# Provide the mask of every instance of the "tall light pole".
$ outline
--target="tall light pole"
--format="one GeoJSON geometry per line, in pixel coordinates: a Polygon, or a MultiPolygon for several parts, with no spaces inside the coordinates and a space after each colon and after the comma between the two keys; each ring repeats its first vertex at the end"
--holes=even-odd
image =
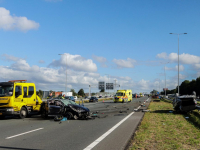
{"type": "Polygon", "coordinates": [[[178,97],[179,95],[179,35],[186,34],[188,33],[169,33],[172,34],[178,35],[178,97]]]}
{"type": "Polygon", "coordinates": [[[67,55],[65,53],[63,54],[57,54],[60,55],[66,55],[66,78],[65,91],[66,93],[65,93],[67,97],[67,55]]]}
{"type": "Polygon", "coordinates": [[[166,96],[166,64],[170,63],[168,62],[166,63],[164,63],[164,68],[165,80],[165,98],[166,96]]]}

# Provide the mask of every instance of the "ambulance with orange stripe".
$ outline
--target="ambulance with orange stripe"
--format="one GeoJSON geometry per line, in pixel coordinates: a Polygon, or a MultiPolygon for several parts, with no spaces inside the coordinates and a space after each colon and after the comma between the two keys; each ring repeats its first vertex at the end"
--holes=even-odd
{"type": "Polygon", "coordinates": [[[121,103],[127,102],[131,102],[132,100],[132,90],[128,89],[129,90],[117,90],[117,92],[114,98],[114,102],[123,102],[121,103]]]}

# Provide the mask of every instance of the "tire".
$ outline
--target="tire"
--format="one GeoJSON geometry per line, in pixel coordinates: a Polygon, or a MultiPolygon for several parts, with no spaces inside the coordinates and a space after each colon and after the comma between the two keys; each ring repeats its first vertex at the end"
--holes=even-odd
{"type": "Polygon", "coordinates": [[[123,104],[124,102],[124,98],[122,102],[123,104]]]}
{"type": "Polygon", "coordinates": [[[70,119],[68,120],[73,119],[73,114],[71,112],[67,112],[66,115],[67,119],[70,119]]]}
{"type": "Polygon", "coordinates": [[[0,119],[4,119],[6,117],[4,115],[0,115],[0,119]]]}
{"type": "Polygon", "coordinates": [[[20,111],[19,118],[22,119],[26,118],[27,114],[28,114],[26,108],[24,107],[22,107],[20,111]]]}
{"type": "Polygon", "coordinates": [[[41,117],[45,119],[48,118],[48,115],[45,109],[45,105],[42,105],[41,112],[41,117]]]}

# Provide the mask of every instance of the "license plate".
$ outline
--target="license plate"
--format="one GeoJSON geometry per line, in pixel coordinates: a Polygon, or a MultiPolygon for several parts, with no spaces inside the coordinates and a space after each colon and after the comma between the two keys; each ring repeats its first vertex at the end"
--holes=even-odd
{"type": "Polygon", "coordinates": [[[3,114],[1,113],[0,113],[1,116],[3,114]]]}

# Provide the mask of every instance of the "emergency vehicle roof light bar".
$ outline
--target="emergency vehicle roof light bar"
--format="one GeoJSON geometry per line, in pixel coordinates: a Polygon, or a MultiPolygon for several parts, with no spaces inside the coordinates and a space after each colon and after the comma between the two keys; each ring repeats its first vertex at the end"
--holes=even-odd
{"type": "Polygon", "coordinates": [[[15,82],[24,83],[28,80],[11,80],[9,81],[7,82],[15,82]]]}

